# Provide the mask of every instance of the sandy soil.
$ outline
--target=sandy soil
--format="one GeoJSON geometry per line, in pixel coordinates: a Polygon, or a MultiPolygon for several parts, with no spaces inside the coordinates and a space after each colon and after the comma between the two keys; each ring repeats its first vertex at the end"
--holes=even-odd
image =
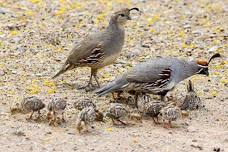
{"type": "MultiPolygon", "coordinates": [[[[0,145],[1,151],[101,151],[135,151],[139,152],[152,151],[159,152],[220,151],[228,151],[228,97],[227,93],[228,77],[227,42],[228,20],[228,2],[223,0],[200,0],[196,1],[166,0],[157,1],[153,0],[99,0],[95,1],[89,0],[81,0],[74,2],[70,0],[0,0],[0,145]],[[103,123],[96,123],[90,133],[79,135],[76,131],[75,124],[78,111],[73,108],[72,103],[87,97],[91,98],[97,105],[101,111],[105,110],[112,96],[98,98],[93,93],[75,89],[75,85],[84,85],[88,80],[90,71],[86,68],[80,68],[68,72],[55,80],[50,79],[58,70],[74,44],[81,40],[88,33],[106,26],[111,13],[123,6],[133,7],[138,6],[142,12],[141,16],[136,13],[132,14],[133,20],[127,24],[125,45],[121,57],[113,64],[99,71],[99,80],[104,84],[130,68],[137,63],[158,56],[174,56],[190,60],[196,58],[207,59],[215,52],[220,52],[223,58],[214,60],[210,68],[211,77],[196,76],[192,77],[196,90],[206,107],[202,110],[190,112],[189,116],[174,122],[174,128],[166,129],[159,125],[154,125],[152,120],[144,119],[142,124],[138,123],[124,128],[112,126],[111,122],[103,123]],[[10,108],[25,97],[30,95],[35,95],[42,99],[47,104],[53,96],[68,97],[68,106],[66,112],[67,122],[57,127],[50,126],[45,122],[28,122],[24,119],[28,116],[22,114],[10,115],[10,108]]],[[[172,93],[179,96],[185,94],[185,81],[178,85],[172,93]]],[[[41,112],[44,116],[46,110],[41,112]]]]}

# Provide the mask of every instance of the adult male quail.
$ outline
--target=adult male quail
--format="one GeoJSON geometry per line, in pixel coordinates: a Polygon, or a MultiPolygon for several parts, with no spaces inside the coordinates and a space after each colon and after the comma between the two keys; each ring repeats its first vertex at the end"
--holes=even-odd
{"type": "Polygon", "coordinates": [[[103,67],[113,63],[119,56],[121,52],[124,42],[125,33],[124,30],[124,26],[127,21],[127,20],[131,20],[130,13],[130,11],[134,10],[139,11],[139,9],[137,8],[132,8],[130,9],[126,8],[121,10],[114,13],[111,17],[108,27],[103,31],[98,32],[91,35],[87,37],[76,45],[72,50],[66,60],[59,72],[52,78],[54,78],[67,71],[73,69],[77,67],[90,67],[91,69],[91,73],[89,82],[87,86],[86,86],[82,88],[87,88],[92,89],[94,85],[92,83],[92,78],[93,76],[95,80],[99,88],[100,86],[99,82],[97,78],[97,73],[98,69],[103,68],[103,67]]]}
{"type": "Polygon", "coordinates": [[[162,118],[163,123],[163,127],[167,128],[170,127],[170,128],[172,127],[171,122],[176,120],[177,118],[181,117],[181,111],[179,107],[172,104],[168,104],[168,105],[161,109],[160,111],[160,115],[162,118]],[[166,121],[168,121],[168,127],[166,122],[166,121]]]}
{"type": "Polygon", "coordinates": [[[187,87],[187,93],[184,99],[185,100],[180,101],[178,104],[178,105],[181,109],[182,110],[193,110],[198,109],[203,107],[202,101],[201,100],[198,96],[194,89],[194,86],[191,80],[189,80],[187,87]]]}
{"type": "Polygon", "coordinates": [[[96,117],[96,112],[94,108],[92,107],[87,107],[83,109],[81,109],[83,110],[79,112],[77,122],[77,129],[80,134],[81,132],[85,127],[85,131],[88,131],[88,125],[90,125],[95,121],[96,117]]]}
{"type": "Polygon", "coordinates": [[[48,108],[47,120],[48,119],[51,125],[51,123],[56,123],[57,119],[57,114],[59,114],[59,112],[62,116],[62,121],[65,122],[64,114],[66,106],[67,106],[67,101],[65,99],[61,98],[55,98],[50,102],[49,103],[47,108],[48,108]]]}
{"type": "Polygon", "coordinates": [[[209,75],[208,68],[210,61],[215,58],[221,55],[217,53],[212,56],[208,61],[186,61],[175,58],[170,57],[166,58],[159,58],[147,61],[139,64],[134,67],[131,71],[127,72],[113,81],[102,87],[95,92],[100,96],[110,92],[113,92],[121,90],[131,93],[135,93],[135,101],[137,106],[137,97],[139,94],[146,93],[160,95],[162,100],[164,101],[164,98],[168,91],[172,90],[178,83],[196,74],[209,75]]]}
{"type": "Polygon", "coordinates": [[[29,119],[28,117],[27,120],[31,120],[34,113],[34,112],[38,112],[38,118],[40,118],[40,110],[44,108],[45,106],[46,105],[42,102],[43,101],[35,96],[29,96],[31,97],[27,97],[22,100],[21,105],[22,112],[27,113],[31,112],[29,119]]]}

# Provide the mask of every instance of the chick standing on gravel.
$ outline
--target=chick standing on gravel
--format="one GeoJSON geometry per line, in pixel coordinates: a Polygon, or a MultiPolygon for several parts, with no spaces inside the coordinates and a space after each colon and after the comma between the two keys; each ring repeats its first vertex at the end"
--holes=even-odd
{"type": "Polygon", "coordinates": [[[64,112],[67,105],[67,101],[61,98],[54,98],[48,105],[48,110],[47,119],[48,119],[50,123],[55,123],[57,120],[57,114],[61,113],[62,117],[62,121],[65,122],[64,116],[64,112]]]}
{"type": "Polygon", "coordinates": [[[34,113],[34,112],[38,112],[38,118],[40,118],[40,110],[44,108],[45,106],[45,104],[38,98],[34,96],[30,96],[32,97],[27,97],[22,100],[21,105],[22,112],[28,113],[31,112],[29,119],[28,117],[27,120],[31,120],[34,113]]]}
{"type": "Polygon", "coordinates": [[[117,103],[111,103],[109,107],[106,112],[105,116],[111,118],[111,119],[114,125],[115,123],[116,125],[116,121],[120,122],[121,124],[125,125],[127,124],[119,119],[127,116],[128,116],[129,111],[125,108],[123,104],[117,103]]]}
{"type": "Polygon", "coordinates": [[[90,125],[95,121],[96,117],[96,112],[94,108],[92,107],[87,107],[83,109],[82,110],[78,115],[77,123],[76,127],[79,133],[81,133],[81,132],[84,128],[85,126],[85,131],[88,131],[88,125],[90,125]]]}
{"type": "Polygon", "coordinates": [[[158,124],[159,123],[158,116],[160,114],[160,110],[165,106],[165,103],[160,101],[152,101],[152,98],[148,95],[139,95],[138,100],[138,107],[140,112],[144,113],[144,114],[149,116],[152,117],[153,120],[155,124],[158,124]],[[155,120],[156,117],[156,122],[155,120]]]}
{"type": "Polygon", "coordinates": [[[197,94],[194,89],[193,83],[192,83],[190,79],[187,86],[187,93],[184,99],[180,105],[179,105],[182,111],[183,110],[194,110],[199,108],[202,107],[202,103],[201,99],[197,96],[197,94]]]}
{"type": "Polygon", "coordinates": [[[96,106],[95,103],[92,102],[89,98],[85,98],[85,99],[78,101],[74,102],[74,108],[81,111],[82,110],[85,108],[91,107],[95,109],[96,115],[96,121],[102,121],[102,122],[104,121],[103,118],[104,117],[102,112],[98,111],[96,106]]]}
{"type": "Polygon", "coordinates": [[[168,121],[168,128],[169,126],[171,129],[172,125],[171,127],[171,122],[174,121],[181,116],[181,112],[180,108],[172,104],[168,104],[168,105],[161,109],[160,114],[162,118],[163,122],[163,127],[167,128],[166,124],[167,124],[165,121],[168,121]]]}

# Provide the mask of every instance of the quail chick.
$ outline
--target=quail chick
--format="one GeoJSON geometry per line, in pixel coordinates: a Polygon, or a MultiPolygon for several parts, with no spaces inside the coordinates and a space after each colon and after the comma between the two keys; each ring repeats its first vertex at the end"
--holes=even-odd
{"type": "Polygon", "coordinates": [[[21,108],[23,112],[27,113],[31,112],[29,119],[28,117],[27,120],[31,120],[34,113],[34,112],[38,112],[38,118],[40,118],[40,110],[44,108],[45,106],[45,104],[38,98],[34,96],[30,96],[32,97],[27,97],[22,100],[21,104],[21,108]]]}
{"type": "Polygon", "coordinates": [[[83,109],[81,109],[83,110],[79,112],[77,122],[77,129],[80,134],[81,132],[84,128],[85,126],[85,131],[88,131],[88,125],[90,125],[95,121],[96,117],[96,112],[94,108],[92,107],[87,107],[83,109]]]}
{"type": "Polygon", "coordinates": [[[54,98],[50,103],[49,101],[48,108],[47,106],[48,110],[47,119],[49,120],[50,124],[58,122],[57,121],[57,114],[61,114],[62,116],[62,122],[65,122],[64,113],[65,109],[67,105],[67,101],[61,98],[54,98]]]}
{"type": "Polygon", "coordinates": [[[127,124],[119,119],[127,116],[128,116],[129,112],[124,106],[123,104],[117,103],[111,103],[105,114],[105,116],[111,118],[111,119],[113,123],[113,124],[117,124],[116,121],[120,122],[121,124],[125,125],[127,124]]]}
{"type": "Polygon", "coordinates": [[[122,91],[129,92],[134,92],[135,98],[135,103],[137,103],[138,95],[141,94],[151,94],[160,95],[163,102],[166,94],[171,90],[180,82],[196,74],[200,74],[208,76],[209,75],[208,68],[211,61],[215,58],[221,55],[217,53],[212,56],[208,61],[186,61],[171,57],[165,58],[159,58],[147,61],[136,65],[133,69],[119,77],[118,78],[97,90],[96,89],[96,93],[100,96],[110,92],[122,91]]]}
{"type": "Polygon", "coordinates": [[[158,124],[159,123],[158,116],[160,114],[160,110],[165,106],[165,103],[160,101],[152,101],[152,98],[148,95],[139,95],[138,98],[138,108],[140,112],[144,113],[144,114],[149,116],[152,117],[153,120],[155,124],[158,124]],[[155,119],[156,117],[156,121],[155,119]]]}
{"type": "Polygon", "coordinates": [[[78,110],[81,110],[87,107],[94,107],[92,108],[96,109],[96,106],[89,98],[85,98],[85,99],[75,102],[74,103],[74,108],[78,110]]]}
{"type": "Polygon", "coordinates": [[[67,71],[73,69],[77,67],[90,67],[91,69],[91,73],[89,82],[86,86],[81,88],[88,88],[89,90],[93,89],[94,85],[92,83],[92,78],[94,78],[96,82],[98,87],[100,87],[99,80],[98,82],[97,75],[97,70],[113,63],[119,56],[121,52],[124,42],[125,33],[124,30],[124,26],[127,21],[131,19],[130,16],[130,12],[133,10],[139,11],[139,9],[138,8],[134,8],[128,9],[126,8],[121,10],[114,13],[111,17],[108,27],[103,31],[97,32],[87,37],[76,45],[72,50],[66,60],[59,72],[52,78],[54,78],[67,71]]]}
{"type": "Polygon", "coordinates": [[[146,109],[148,104],[152,101],[151,97],[148,95],[142,94],[138,96],[138,100],[137,104],[138,110],[142,113],[144,113],[146,109]]]}
{"type": "Polygon", "coordinates": [[[200,98],[198,97],[196,92],[194,91],[194,87],[192,82],[191,81],[190,79],[187,86],[187,93],[182,103],[180,103],[179,108],[180,106],[181,110],[194,110],[199,108],[203,106],[203,105],[200,98]]]}
{"type": "Polygon", "coordinates": [[[81,111],[82,110],[85,108],[90,107],[94,108],[96,113],[96,121],[100,121],[104,122],[103,118],[104,116],[102,112],[98,110],[96,106],[89,98],[85,98],[85,99],[75,102],[74,103],[74,108],[81,111]]]}
{"type": "Polygon", "coordinates": [[[180,108],[172,104],[168,104],[168,105],[161,109],[160,114],[162,118],[163,123],[163,127],[166,128],[170,127],[170,128],[172,127],[171,122],[174,121],[181,116],[181,112],[180,108]],[[165,125],[167,125],[166,121],[168,121],[168,127],[165,125]]]}
{"type": "Polygon", "coordinates": [[[165,103],[160,101],[153,101],[151,102],[146,105],[145,112],[146,115],[151,116],[155,124],[159,124],[158,115],[159,115],[161,110],[165,105],[165,103]],[[156,117],[156,121],[155,119],[156,117]]]}

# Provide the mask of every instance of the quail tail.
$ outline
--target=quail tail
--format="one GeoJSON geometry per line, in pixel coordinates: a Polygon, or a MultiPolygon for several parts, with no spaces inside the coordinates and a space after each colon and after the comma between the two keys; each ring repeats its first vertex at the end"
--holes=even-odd
{"type": "Polygon", "coordinates": [[[66,72],[66,71],[74,68],[74,65],[71,64],[67,61],[66,61],[61,68],[59,72],[52,77],[52,79],[53,79],[66,72]]]}
{"type": "Polygon", "coordinates": [[[99,89],[98,89],[94,92],[99,96],[101,96],[108,93],[119,90],[124,87],[124,86],[128,84],[127,79],[126,81],[125,77],[121,77],[107,84],[99,89]]]}

